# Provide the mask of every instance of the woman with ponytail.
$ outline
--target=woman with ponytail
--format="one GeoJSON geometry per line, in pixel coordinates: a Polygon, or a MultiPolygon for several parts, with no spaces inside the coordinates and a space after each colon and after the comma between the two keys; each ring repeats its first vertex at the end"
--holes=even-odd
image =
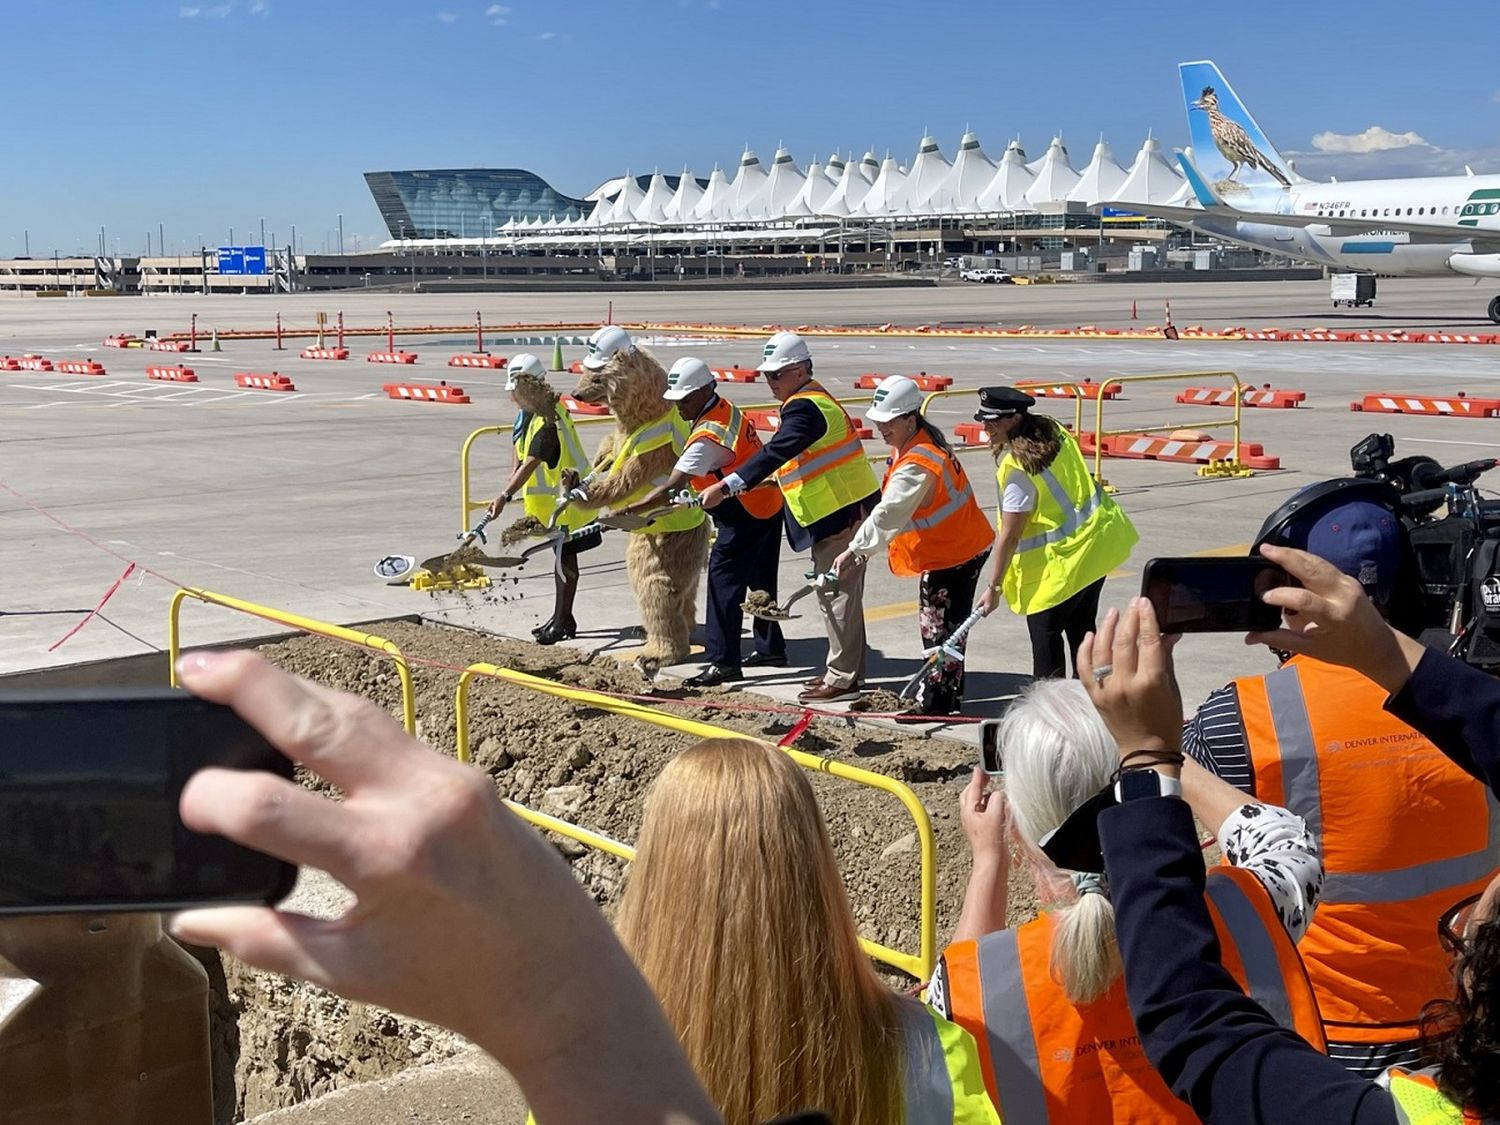
{"type": "MultiPolygon", "coordinates": [[[[1099,809],[1114,802],[1120,750],[1078,680],[1045,680],[1035,682],[1000,722],[1005,791],[986,792],[984,775],[977,772],[962,797],[961,816],[974,853],[974,865],[960,921],[929,991],[929,1002],[972,1033],[980,1045],[984,1074],[1004,1120],[1032,1122],[1195,1122],[1199,1119],[1173,1095],[1143,1054],[1125,995],[1112,901],[1094,826],[1099,809]],[[1007,849],[1013,842],[1027,861],[1042,901],[1052,905],[1036,918],[1006,930],[1007,849]]],[[[1293,944],[1305,928],[1321,885],[1322,869],[1315,839],[1300,819],[1274,806],[1247,804],[1240,792],[1189,762],[1180,776],[1182,793],[1202,823],[1216,827],[1218,842],[1233,866],[1217,869],[1209,896],[1223,910],[1220,938],[1246,968],[1265,969],[1255,958],[1271,951],[1271,970],[1248,973],[1259,989],[1277,981],[1267,1002],[1283,1011],[1299,1033],[1321,1042],[1321,1023],[1293,944]]]]}

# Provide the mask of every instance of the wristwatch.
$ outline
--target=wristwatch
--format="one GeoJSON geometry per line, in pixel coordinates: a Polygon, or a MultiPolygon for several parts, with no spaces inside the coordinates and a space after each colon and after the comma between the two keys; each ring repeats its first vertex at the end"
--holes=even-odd
{"type": "Polygon", "coordinates": [[[1170,777],[1154,769],[1146,768],[1130,770],[1121,774],[1114,788],[1116,802],[1121,803],[1132,800],[1155,797],[1182,797],[1182,785],[1178,778],[1170,777]]]}

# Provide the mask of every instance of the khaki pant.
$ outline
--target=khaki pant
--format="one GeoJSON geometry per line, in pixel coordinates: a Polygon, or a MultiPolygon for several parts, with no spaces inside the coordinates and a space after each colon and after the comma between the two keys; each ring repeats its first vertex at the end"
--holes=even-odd
{"type": "MultiPolygon", "coordinates": [[[[818,590],[815,594],[824,618],[828,638],[825,683],[838,689],[860,685],[865,678],[867,647],[863,601],[865,565],[847,565],[835,591],[818,590]]],[[[830,570],[834,559],[846,550],[859,525],[855,523],[836,535],[814,542],[811,553],[814,569],[821,574],[830,570]]]]}

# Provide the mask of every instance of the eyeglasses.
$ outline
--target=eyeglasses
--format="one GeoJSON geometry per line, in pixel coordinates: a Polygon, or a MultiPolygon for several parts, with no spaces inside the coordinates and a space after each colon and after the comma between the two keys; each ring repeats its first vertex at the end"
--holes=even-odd
{"type": "Polygon", "coordinates": [[[1456,955],[1466,949],[1467,935],[1474,910],[1483,894],[1477,893],[1462,900],[1438,918],[1437,931],[1440,944],[1448,953],[1456,955]]]}

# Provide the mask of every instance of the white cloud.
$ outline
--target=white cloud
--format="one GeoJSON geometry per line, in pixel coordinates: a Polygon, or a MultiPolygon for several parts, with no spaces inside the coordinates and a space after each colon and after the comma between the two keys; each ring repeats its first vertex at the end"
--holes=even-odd
{"type": "Polygon", "coordinates": [[[268,15],[270,10],[269,0],[252,0],[249,10],[251,15],[268,15]]]}
{"type": "Polygon", "coordinates": [[[451,24],[455,23],[457,19],[457,15],[451,12],[445,11],[440,11],[436,13],[436,18],[441,22],[445,24],[451,24]]]}
{"type": "Polygon", "coordinates": [[[201,8],[194,6],[184,6],[178,8],[178,14],[180,18],[189,19],[195,18],[201,13],[201,8]]]}
{"type": "Polygon", "coordinates": [[[512,13],[512,7],[497,3],[489,5],[484,14],[494,26],[504,26],[508,21],[507,17],[512,13]]]}
{"type": "Polygon", "coordinates": [[[1378,152],[1417,146],[1428,146],[1429,142],[1415,132],[1397,134],[1377,125],[1373,125],[1361,133],[1348,135],[1329,132],[1317,133],[1312,139],[1313,146],[1321,152],[1346,153],[1363,153],[1378,152]]]}
{"type": "Polygon", "coordinates": [[[556,38],[557,33],[553,31],[548,31],[538,35],[536,39],[544,41],[556,38]]]}

